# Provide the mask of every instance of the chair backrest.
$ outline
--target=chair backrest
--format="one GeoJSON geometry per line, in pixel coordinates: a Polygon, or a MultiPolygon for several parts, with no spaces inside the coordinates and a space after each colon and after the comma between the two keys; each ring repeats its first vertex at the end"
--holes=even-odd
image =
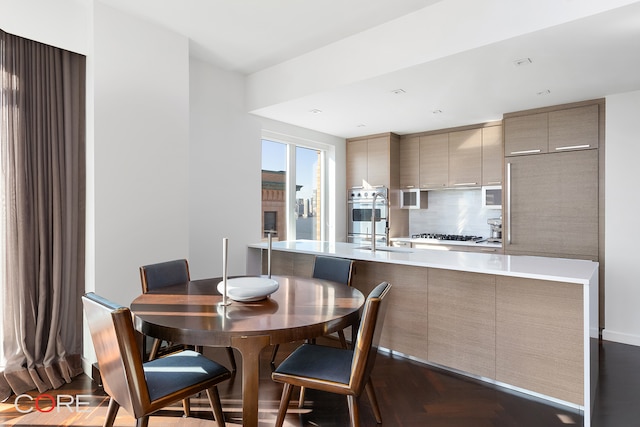
{"type": "Polygon", "coordinates": [[[150,404],[149,393],[145,379],[143,366],[137,343],[131,315],[129,308],[118,305],[93,293],[88,293],[82,297],[84,309],[98,362],[101,378],[106,392],[121,406],[137,418],[143,415],[150,404]]]}
{"type": "Polygon", "coordinates": [[[140,274],[143,294],[151,290],[182,283],[188,282],[190,279],[189,267],[186,258],[147,265],[140,267],[140,274]]]}
{"type": "Polygon", "coordinates": [[[329,280],[350,286],[351,284],[352,271],[353,267],[353,261],[348,259],[334,257],[316,256],[314,261],[313,278],[329,280]]]}
{"type": "Polygon", "coordinates": [[[382,282],[373,289],[366,299],[354,349],[350,381],[350,388],[356,391],[356,396],[361,393],[368,380],[374,365],[387,308],[388,300],[385,298],[392,285],[386,282],[382,282]]]}

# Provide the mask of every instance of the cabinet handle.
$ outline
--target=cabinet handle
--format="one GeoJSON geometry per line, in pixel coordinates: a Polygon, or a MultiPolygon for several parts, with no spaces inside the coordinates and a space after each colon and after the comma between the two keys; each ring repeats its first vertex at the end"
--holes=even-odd
{"type": "Polygon", "coordinates": [[[540,153],[541,151],[541,149],[534,149],[532,150],[526,150],[518,151],[514,151],[510,153],[511,155],[526,154],[531,154],[540,153]]]}
{"type": "Polygon", "coordinates": [[[499,185],[503,183],[500,181],[491,181],[486,184],[488,185],[499,185]]]}
{"type": "Polygon", "coordinates": [[[583,144],[585,145],[581,145],[567,146],[559,147],[555,148],[556,151],[569,150],[579,149],[583,149],[590,148],[590,144],[583,144]]]}
{"type": "Polygon", "coordinates": [[[476,182],[468,182],[466,183],[455,183],[454,186],[467,186],[478,185],[478,183],[476,182]]]}
{"type": "Polygon", "coordinates": [[[407,185],[406,188],[413,188],[416,186],[412,185],[407,185]]]}
{"type": "Polygon", "coordinates": [[[506,196],[508,201],[506,201],[508,214],[507,219],[507,243],[511,245],[511,168],[512,164],[509,162],[507,165],[507,192],[506,196]]]}

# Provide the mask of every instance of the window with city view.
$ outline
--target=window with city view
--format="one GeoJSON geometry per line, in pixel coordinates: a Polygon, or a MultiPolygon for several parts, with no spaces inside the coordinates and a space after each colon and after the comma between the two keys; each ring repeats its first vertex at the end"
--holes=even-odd
{"type": "Polygon", "coordinates": [[[263,139],[262,144],[262,234],[265,239],[270,233],[276,240],[299,239],[310,239],[319,240],[323,239],[322,220],[322,150],[263,139]],[[288,179],[290,173],[292,179],[288,179]]]}

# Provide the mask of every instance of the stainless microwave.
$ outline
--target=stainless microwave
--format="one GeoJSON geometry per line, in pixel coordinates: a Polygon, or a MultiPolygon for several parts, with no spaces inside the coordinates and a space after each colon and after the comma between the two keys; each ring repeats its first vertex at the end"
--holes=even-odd
{"type": "Polygon", "coordinates": [[[484,208],[495,209],[502,209],[502,186],[483,186],[481,190],[482,190],[482,205],[484,208]]]}
{"type": "Polygon", "coordinates": [[[400,208],[405,209],[426,209],[427,207],[428,193],[419,189],[405,189],[401,191],[400,204],[400,208]]]}

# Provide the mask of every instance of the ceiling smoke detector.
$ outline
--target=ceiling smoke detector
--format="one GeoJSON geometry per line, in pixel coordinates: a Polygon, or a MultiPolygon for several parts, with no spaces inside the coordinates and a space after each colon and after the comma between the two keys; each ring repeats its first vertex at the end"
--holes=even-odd
{"type": "Polygon", "coordinates": [[[437,114],[441,114],[442,112],[442,110],[438,109],[436,109],[432,111],[432,114],[437,115],[437,114]]]}
{"type": "Polygon", "coordinates": [[[390,91],[394,94],[399,95],[406,93],[406,91],[402,89],[397,89],[390,91]]]}
{"type": "Polygon", "coordinates": [[[316,114],[322,113],[322,110],[316,109],[312,109],[308,111],[311,113],[316,114]]]}
{"type": "Polygon", "coordinates": [[[537,92],[538,97],[539,96],[544,96],[550,94],[550,89],[549,91],[548,89],[543,91],[537,92]]]}

